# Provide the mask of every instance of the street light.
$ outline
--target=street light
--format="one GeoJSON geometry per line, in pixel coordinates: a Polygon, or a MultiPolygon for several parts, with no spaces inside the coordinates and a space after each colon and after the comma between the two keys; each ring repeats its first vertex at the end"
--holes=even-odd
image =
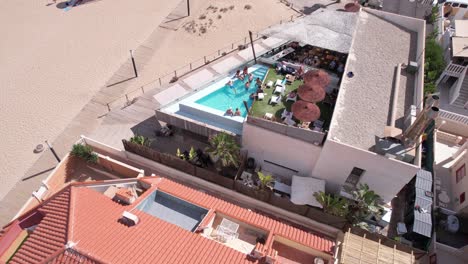
{"type": "Polygon", "coordinates": [[[54,149],[52,145],[50,144],[49,143],[46,139],[45,142],[50,150],[51,150],[52,153],[58,162],[60,163],[61,161],[54,149]]]}
{"type": "Polygon", "coordinates": [[[132,62],[135,75],[135,79],[136,77],[137,79],[138,75],[135,62],[133,55],[133,50],[130,50],[130,54],[132,62]]]}
{"type": "Polygon", "coordinates": [[[249,33],[250,41],[251,45],[254,58],[255,64],[257,63],[257,60],[254,48],[252,33],[250,30],[249,33]]]}

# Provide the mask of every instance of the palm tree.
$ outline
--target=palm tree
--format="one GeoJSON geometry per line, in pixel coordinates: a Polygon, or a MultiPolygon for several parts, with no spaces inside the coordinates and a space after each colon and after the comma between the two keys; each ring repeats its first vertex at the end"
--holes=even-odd
{"type": "Polygon", "coordinates": [[[380,196],[370,189],[367,184],[359,184],[358,188],[352,192],[353,197],[356,203],[353,207],[354,209],[354,213],[352,217],[357,221],[361,221],[370,215],[373,215],[377,217],[381,215],[382,210],[382,206],[380,206],[380,200],[381,200],[380,196]]]}
{"type": "Polygon", "coordinates": [[[315,192],[314,195],[315,199],[316,197],[317,202],[321,204],[325,213],[328,213],[337,216],[343,217],[347,216],[348,212],[348,208],[349,204],[347,200],[330,194],[325,194],[325,193],[321,191],[322,192],[315,192]]]}
{"type": "Polygon", "coordinates": [[[230,166],[239,167],[239,159],[240,147],[235,141],[233,137],[223,132],[217,134],[209,139],[210,147],[207,147],[206,151],[214,157],[218,158],[217,164],[224,168],[230,166]]]}

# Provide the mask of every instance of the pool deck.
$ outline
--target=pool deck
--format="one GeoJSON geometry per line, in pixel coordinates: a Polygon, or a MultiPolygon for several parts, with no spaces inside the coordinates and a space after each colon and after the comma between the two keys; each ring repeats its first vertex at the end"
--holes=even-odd
{"type": "MultiPolygon", "coordinates": [[[[156,110],[184,95],[180,93],[182,88],[188,93],[198,88],[196,87],[191,87],[189,83],[185,82],[187,79],[192,81],[195,77],[200,82],[196,84],[200,86],[205,85],[211,81],[210,77],[207,72],[215,73],[214,78],[224,75],[231,70],[249,62],[249,61],[238,55],[240,51],[236,51],[208,64],[207,65],[180,78],[177,82],[148,91],[130,106],[121,109],[113,110],[106,115],[100,126],[93,133],[85,135],[119,149],[123,149],[122,139],[129,138],[136,134],[154,138],[154,132],[159,126],[155,121],[154,115],[156,110]],[[155,98],[162,98],[162,95],[170,95],[170,97],[159,100],[155,98]]],[[[266,48],[265,51],[272,49],[287,42],[286,40],[271,38],[257,40],[256,44],[261,45],[266,48]]]]}

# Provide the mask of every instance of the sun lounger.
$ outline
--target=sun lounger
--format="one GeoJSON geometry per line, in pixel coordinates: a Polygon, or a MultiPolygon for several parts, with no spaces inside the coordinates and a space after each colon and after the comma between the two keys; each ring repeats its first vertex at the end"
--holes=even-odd
{"type": "Polygon", "coordinates": [[[274,95],[275,96],[272,96],[270,100],[270,104],[278,104],[281,100],[281,95],[278,96],[274,95]]]}
{"type": "Polygon", "coordinates": [[[258,93],[257,96],[258,101],[259,100],[263,100],[265,95],[263,94],[265,93],[258,93]]]}
{"type": "Polygon", "coordinates": [[[313,124],[314,126],[314,127],[318,128],[322,128],[324,123],[324,121],[320,120],[316,120],[316,122],[315,120],[313,124]]]}
{"type": "Polygon", "coordinates": [[[273,118],[273,114],[271,113],[265,113],[264,118],[270,120],[274,119],[273,118]]]}
{"type": "Polygon", "coordinates": [[[266,87],[272,87],[273,85],[273,80],[272,82],[271,80],[267,82],[266,87]]]}
{"type": "Polygon", "coordinates": [[[283,94],[285,90],[285,86],[283,85],[277,85],[275,88],[275,89],[274,93],[278,93],[283,94]]]}
{"type": "Polygon", "coordinates": [[[289,117],[293,116],[292,115],[292,112],[290,112],[285,109],[284,109],[281,115],[282,120],[283,119],[289,117]]]}
{"type": "Polygon", "coordinates": [[[276,86],[282,86],[283,84],[283,80],[277,79],[275,85],[276,86]]]}
{"type": "Polygon", "coordinates": [[[296,125],[296,122],[290,117],[286,117],[284,121],[282,122],[290,126],[292,126],[296,125]]]}
{"type": "Polygon", "coordinates": [[[297,95],[293,96],[295,97],[290,97],[288,96],[286,100],[286,102],[289,101],[296,102],[297,100],[297,95]]]}

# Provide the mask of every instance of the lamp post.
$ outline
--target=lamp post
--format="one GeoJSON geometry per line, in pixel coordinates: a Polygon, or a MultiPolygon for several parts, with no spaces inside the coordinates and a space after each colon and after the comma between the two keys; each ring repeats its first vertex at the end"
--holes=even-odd
{"type": "Polygon", "coordinates": [[[133,55],[133,50],[130,50],[130,54],[132,62],[135,75],[135,78],[139,77],[138,76],[137,70],[135,62],[133,55]]]}
{"type": "Polygon", "coordinates": [[[54,149],[52,145],[50,144],[49,144],[48,140],[45,140],[45,142],[58,162],[60,163],[61,161],[54,149]]]}
{"type": "Polygon", "coordinates": [[[188,15],[186,16],[190,16],[190,4],[189,0],[187,0],[187,7],[188,15]]]}
{"type": "Polygon", "coordinates": [[[251,45],[254,58],[254,62],[257,63],[257,60],[254,48],[252,33],[250,30],[249,33],[250,41],[251,45]]]}

